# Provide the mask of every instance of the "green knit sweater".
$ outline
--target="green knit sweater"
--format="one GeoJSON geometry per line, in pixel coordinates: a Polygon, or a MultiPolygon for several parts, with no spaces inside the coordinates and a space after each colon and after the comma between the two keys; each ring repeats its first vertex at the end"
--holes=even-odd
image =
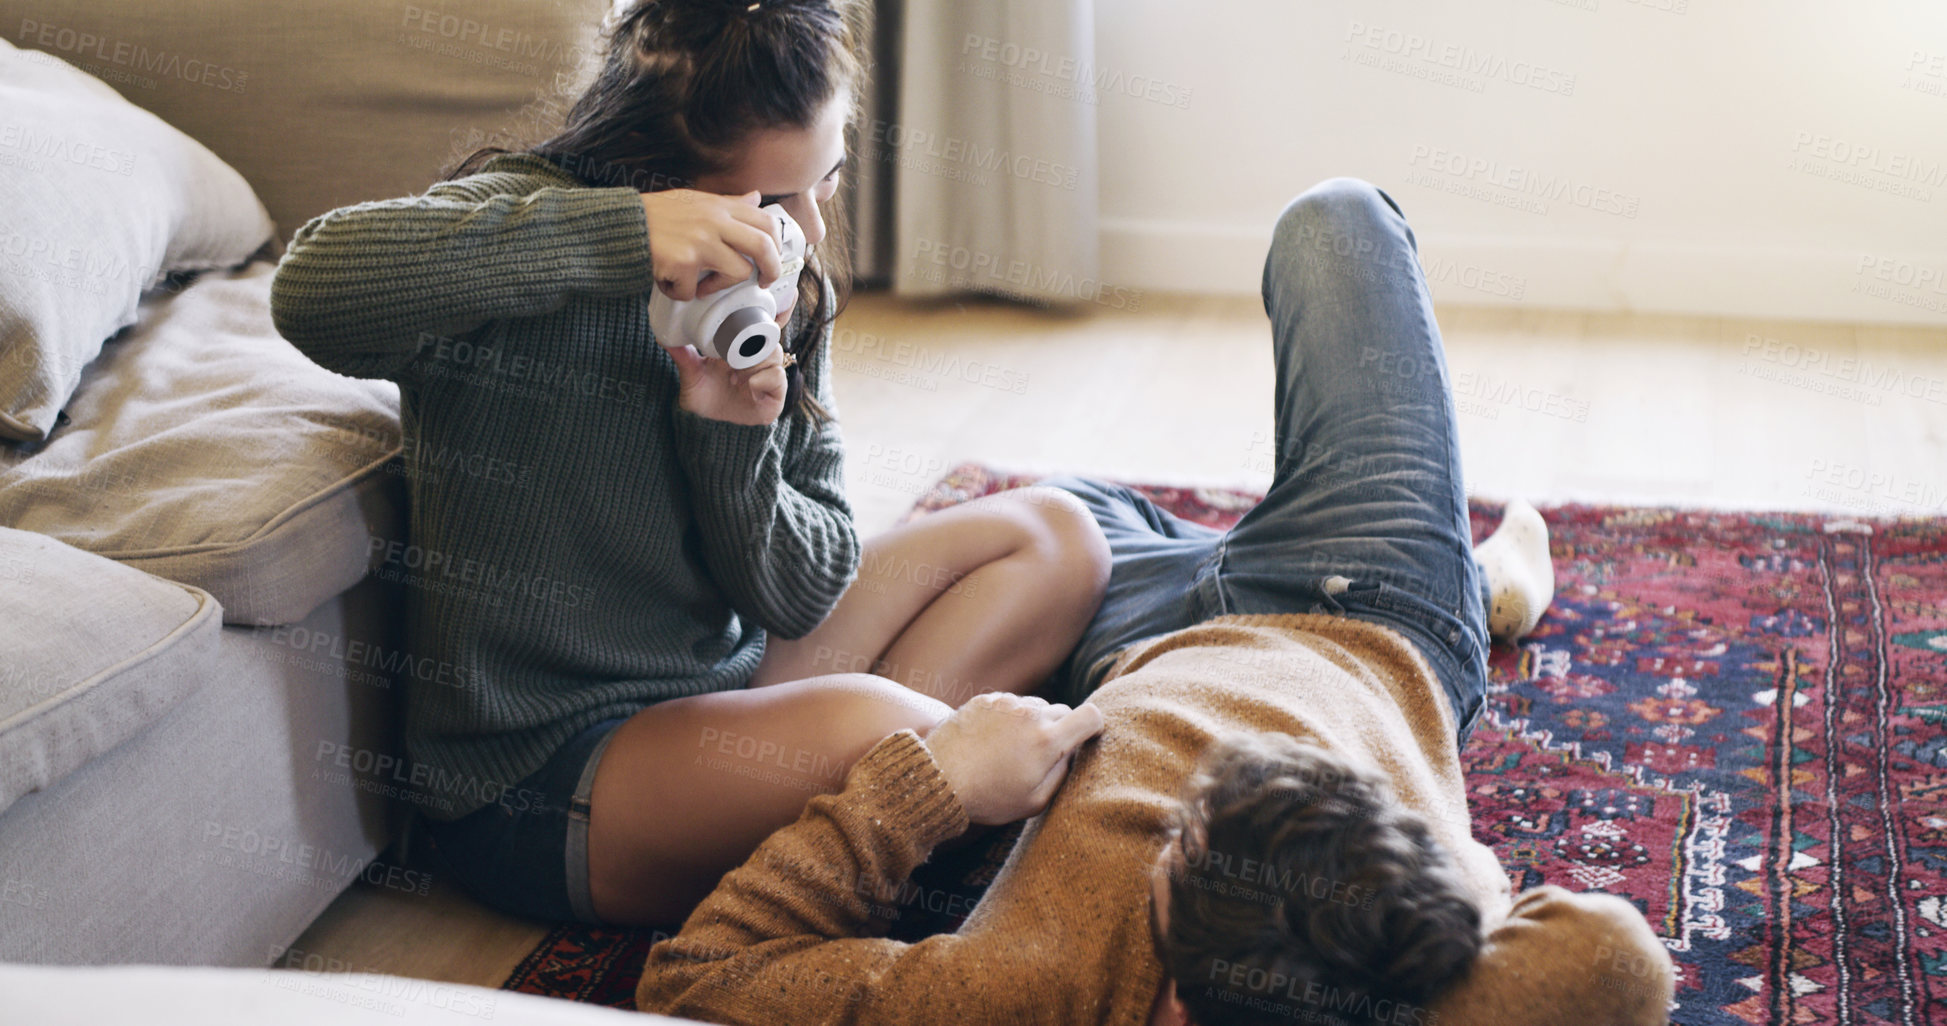
{"type": "MultiPolygon", "coordinates": [[[[422,195],[359,204],[323,214],[295,232],[275,276],[270,303],[277,330],[322,366],[345,375],[390,379],[400,386],[410,541],[385,547],[375,574],[406,585],[406,764],[382,771],[385,787],[445,821],[495,802],[518,810],[535,798],[515,787],[579,729],[665,699],[744,687],[761,659],[766,631],[798,638],[822,622],[856,573],[860,550],[844,492],[838,426],[795,414],[756,428],[706,419],[679,409],[676,366],[650,335],[646,304],[653,281],[645,212],[634,189],[590,187],[543,158],[522,154],[494,157],[476,175],[435,185],[422,195]]],[[[829,328],[804,383],[829,411],[829,328]]],[[[795,336],[808,314],[802,308],[787,329],[795,336]]]]}

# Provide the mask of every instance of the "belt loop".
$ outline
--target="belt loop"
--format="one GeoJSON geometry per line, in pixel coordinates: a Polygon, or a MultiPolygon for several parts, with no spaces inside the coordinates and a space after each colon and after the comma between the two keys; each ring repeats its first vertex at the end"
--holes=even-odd
{"type": "Polygon", "coordinates": [[[1347,591],[1353,582],[1350,578],[1335,574],[1326,576],[1318,579],[1318,590],[1323,602],[1313,604],[1315,608],[1322,607],[1329,610],[1331,615],[1343,616],[1347,615],[1347,610],[1337,596],[1347,591]]]}
{"type": "Polygon", "coordinates": [[[1227,548],[1228,536],[1219,538],[1212,553],[1198,571],[1198,577],[1194,589],[1203,603],[1203,608],[1197,610],[1198,618],[1203,619],[1231,613],[1230,603],[1222,585],[1221,579],[1227,548]]]}

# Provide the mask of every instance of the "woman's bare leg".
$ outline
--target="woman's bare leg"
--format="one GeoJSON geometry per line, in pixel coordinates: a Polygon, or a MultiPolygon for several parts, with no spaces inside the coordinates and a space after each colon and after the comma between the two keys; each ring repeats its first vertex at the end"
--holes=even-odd
{"type": "Polygon", "coordinates": [[[800,640],[771,638],[751,686],[770,685],[833,672],[869,672],[898,681],[956,707],[978,693],[1035,691],[1070,652],[1095,613],[1109,576],[1109,547],[1088,508],[1064,490],[1034,487],[996,494],[936,512],[893,528],[866,542],[859,576],[824,623],[800,640]]]}
{"type": "Polygon", "coordinates": [[[680,921],[726,872],[742,862],[771,832],[794,821],[814,794],[839,791],[850,765],[887,735],[909,727],[925,734],[957,705],[985,690],[1031,691],[1059,664],[1093,616],[1108,575],[1108,547],[1092,516],[1076,498],[1057,489],[1030,487],[976,500],[891,529],[866,543],[860,576],[822,626],[798,640],[771,638],[751,688],[666,701],[644,709],[618,728],[599,763],[592,789],[588,844],[591,897],[598,917],[617,924],[665,924],[680,921]]]}
{"type": "Polygon", "coordinates": [[[770,833],[795,821],[815,794],[840,791],[849,766],[887,735],[909,728],[925,734],[951,711],[942,703],[881,678],[846,673],[761,688],[712,693],[661,702],[640,711],[615,730],[598,765],[592,789],[588,839],[589,881],[594,911],[606,922],[638,925],[679,923],[728,871],[742,863],[770,833]]]}

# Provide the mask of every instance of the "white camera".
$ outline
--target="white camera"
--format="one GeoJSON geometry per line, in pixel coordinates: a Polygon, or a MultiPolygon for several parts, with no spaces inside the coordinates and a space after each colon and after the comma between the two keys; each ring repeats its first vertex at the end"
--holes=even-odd
{"type": "Polygon", "coordinates": [[[799,276],[805,264],[806,245],[802,230],[780,205],[774,204],[761,208],[779,223],[781,273],[770,289],[759,287],[754,262],[750,278],[705,297],[686,301],[673,300],[658,287],[653,287],[648,309],[654,339],[665,348],[692,346],[701,354],[724,361],[734,369],[743,369],[764,362],[779,345],[782,329],[777,322],[778,313],[789,310],[796,302],[799,276]]]}

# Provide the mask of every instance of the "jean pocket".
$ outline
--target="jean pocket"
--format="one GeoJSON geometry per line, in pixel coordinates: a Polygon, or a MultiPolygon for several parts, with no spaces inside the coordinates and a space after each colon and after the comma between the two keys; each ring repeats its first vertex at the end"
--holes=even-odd
{"type": "Polygon", "coordinates": [[[1430,638],[1440,643],[1448,653],[1464,665],[1469,649],[1469,637],[1457,611],[1447,609],[1421,596],[1389,583],[1373,582],[1372,592],[1363,600],[1374,610],[1383,611],[1417,626],[1430,638]]]}

